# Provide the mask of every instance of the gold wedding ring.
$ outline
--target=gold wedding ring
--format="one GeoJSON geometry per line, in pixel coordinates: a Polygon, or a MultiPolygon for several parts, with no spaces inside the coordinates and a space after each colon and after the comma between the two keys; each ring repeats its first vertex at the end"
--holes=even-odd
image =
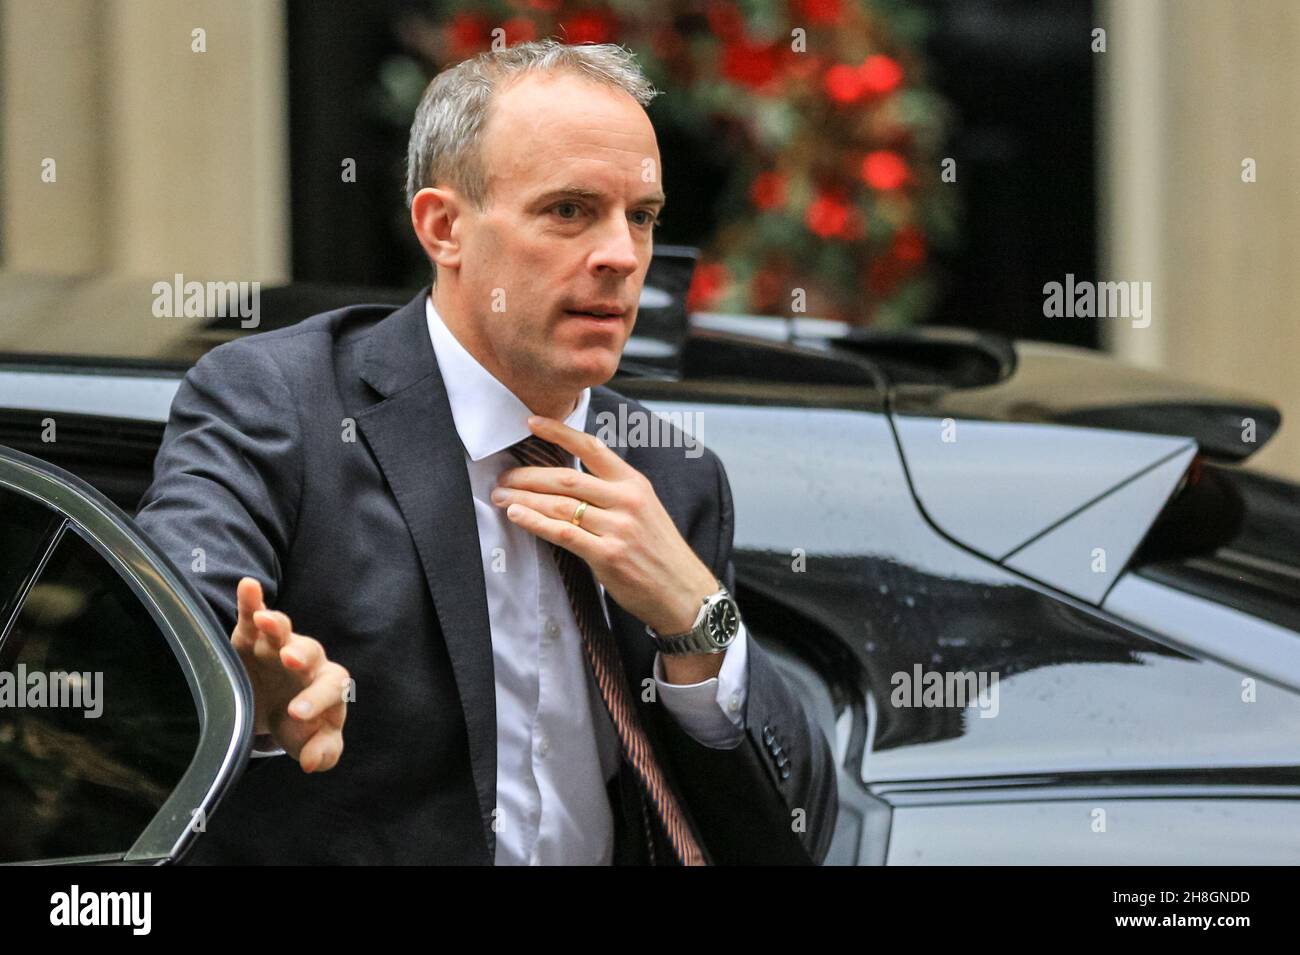
{"type": "Polygon", "coordinates": [[[581,527],[581,520],[588,506],[588,502],[582,500],[577,507],[570,523],[577,527],[581,527]]]}

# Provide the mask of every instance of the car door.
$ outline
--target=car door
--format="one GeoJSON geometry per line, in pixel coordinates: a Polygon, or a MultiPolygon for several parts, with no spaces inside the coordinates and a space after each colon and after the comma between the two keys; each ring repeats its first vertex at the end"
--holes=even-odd
{"type": "Polygon", "coordinates": [[[202,832],[221,799],[245,767],[251,745],[252,693],[244,670],[208,606],[111,501],[68,472],[12,449],[0,447],[0,820],[0,863],[128,862],[157,863],[176,861],[202,832]]]}
{"type": "Polygon", "coordinates": [[[1295,865],[1300,855],[1299,805],[1294,787],[1259,785],[1208,785],[1197,780],[1169,784],[1046,786],[1032,792],[980,788],[939,790],[895,796],[887,865],[1295,865]]]}

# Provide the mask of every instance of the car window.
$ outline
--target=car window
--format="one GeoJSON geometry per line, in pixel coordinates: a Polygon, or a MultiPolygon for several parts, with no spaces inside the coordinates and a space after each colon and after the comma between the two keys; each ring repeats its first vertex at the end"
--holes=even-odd
{"type": "MultiPolygon", "coordinates": [[[[126,852],[152,820],[189,765],[200,739],[196,704],[179,662],[145,606],[125,581],[75,528],[69,526],[29,591],[0,650],[0,813],[0,863],[126,852]]],[[[5,534],[17,535],[6,515],[5,534]]]]}
{"type": "Polygon", "coordinates": [[[0,488],[0,639],[12,617],[30,576],[37,568],[39,560],[61,518],[53,511],[31,498],[0,488]]]}
{"type": "Polygon", "coordinates": [[[1178,494],[1169,502],[1134,557],[1133,565],[1140,575],[1300,633],[1300,561],[1296,558],[1295,542],[1300,532],[1300,485],[1233,466],[1196,461],[1178,494]]]}
{"type": "Polygon", "coordinates": [[[73,375],[7,372],[0,363],[0,444],[33,456],[70,471],[95,488],[132,516],[152,479],[153,462],[163,435],[162,422],[109,417],[108,412],[141,413],[176,388],[175,381],[138,375],[118,378],[109,375],[83,376],[96,385],[72,384],[73,375]],[[54,402],[56,396],[78,397],[85,406],[83,412],[14,409],[1,406],[21,400],[54,402]],[[57,441],[45,442],[43,422],[53,417],[57,423],[57,441]],[[13,379],[21,380],[20,390],[13,379]]]}

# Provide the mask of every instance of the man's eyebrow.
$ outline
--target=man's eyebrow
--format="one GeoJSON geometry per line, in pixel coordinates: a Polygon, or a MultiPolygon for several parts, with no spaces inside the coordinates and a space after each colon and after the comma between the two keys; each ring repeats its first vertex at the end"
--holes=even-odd
{"type": "MultiPolygon", "coordinates": [[[[547,192],[536,198],[535,203],[541,205],[563,200],[583,200],[591,202],[598,202],[604,199],[604,194],[587,188],[575,185],[562,187],[547,192]]],[[[663,207],[666,202],[666,195],[661,192],[655,192],[647,195],[635,201],[632,205],[663,207]]]]}

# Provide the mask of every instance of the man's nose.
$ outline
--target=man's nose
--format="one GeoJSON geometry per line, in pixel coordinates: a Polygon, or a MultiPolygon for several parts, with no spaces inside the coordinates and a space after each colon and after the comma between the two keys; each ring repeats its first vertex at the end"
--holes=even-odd
{"type": "Polygon", "coordinates": [[[591,258],[591,265],[594,270],[606,270],[622,275],[631,275],[639,266],[634,238],[630,226],[625,217],[621,217],[603,230],[600,243],[591,258]]]}

